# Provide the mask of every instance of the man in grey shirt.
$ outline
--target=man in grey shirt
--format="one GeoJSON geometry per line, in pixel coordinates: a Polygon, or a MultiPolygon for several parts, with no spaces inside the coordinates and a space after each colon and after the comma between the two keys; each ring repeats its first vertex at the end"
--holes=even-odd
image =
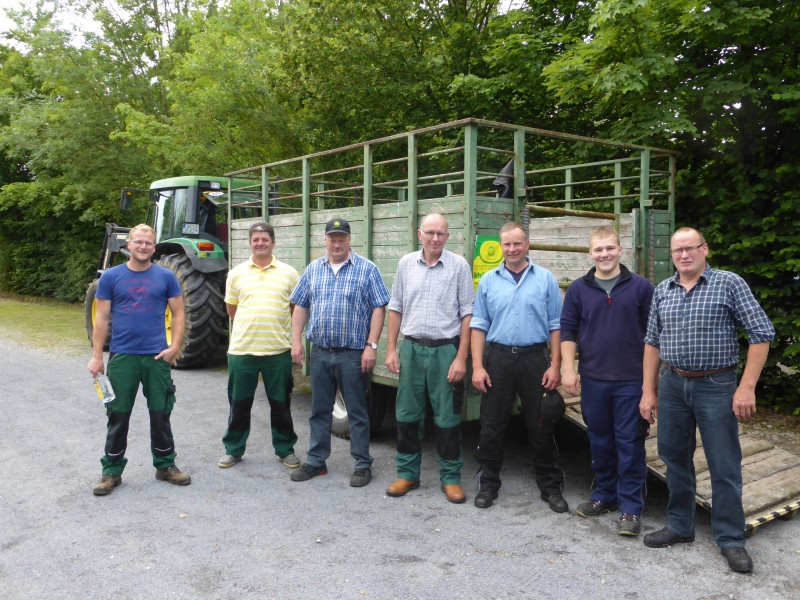
{"type": "Polygon", "coordinates": [[[473,308],[474,292],[471,268],[463,257],[444,249],[449,234],[447,220],[441,214],[431,213],[422,219],[417,233],[423,248],[405,256],[399,261],[388,310],[386,367],[399,376],[396,409],[397,431],[397,455],[396,460],[398,479],[387,488],[387,495],[395,497],[402,496],[420,485],[421,441],[424,435],[426,397],[430,398],[437,435],[437,448],[439,456],[441,488],[448,501],[461,504],[467,500],[460,483],[460,471],[464,463],[461,445],[461,406],[464,388],[463,383],[469,346],[469,325],[473,308]],[[398,352],[398,335],[401,331],[405,338],[398,352]]]}

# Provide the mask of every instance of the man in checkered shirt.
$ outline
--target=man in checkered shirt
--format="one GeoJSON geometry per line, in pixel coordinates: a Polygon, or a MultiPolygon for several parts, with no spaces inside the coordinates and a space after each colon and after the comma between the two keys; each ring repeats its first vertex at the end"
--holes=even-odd
{"type": "Polygon", "coordinates": [[[310,376],[312,392],[312,414],[310,418],[310,446],[307,459],[290,477],[293,481],[305,481],[327,473],[326,461],[331,453],[332,412],[338,387],[346,404],[350,428],[350,449],[356,466],[349,484],[354,487],[364,487],[371,481],[372,458],[369,453],[370,428],[366,395],[370,372],[375,365],[379,338],[383,328],[385,312],[390,296],[376,264],[351,251],[351,226],[344,218],[333,218],[326,223],[325,232],[326,255],[309,263],[289,300],[296,305],[292,315],[292,362],[302,364],[306,357],[302,342],[302,332],[308,322],[306,337],[313,345],[310,361],[310,376]]]}
{"type": "Polygon", "coordinates": [[[658,285],[653,296],[645,340],[643,393],[639,408],[642,417],[653,423],[658,416],[658,452],[667,467],[668,502],[666,527],[645,536],[643,544],[655,548],[695,541],[695,475],[693,459],[696,443],[695,425],[699,428],[711,478],[713,502],[711,522],[714,539],[732,570],[744,573],[752,572],[753,563],[745,548],[742,490],[741,449],[738,437],[738,421],[751,418],[756,412],[755,388],[775,334],[774,328],[743,279],[734,273],[710,268],[706,261],[708,246],[700,232],[690,228],[680,228],[671,238],[671,252],[677,274],[658,285]],[[747,360],[738,385],[736,371],[739,359],[737,326],[743,327],[750,339],[747,360]]]}

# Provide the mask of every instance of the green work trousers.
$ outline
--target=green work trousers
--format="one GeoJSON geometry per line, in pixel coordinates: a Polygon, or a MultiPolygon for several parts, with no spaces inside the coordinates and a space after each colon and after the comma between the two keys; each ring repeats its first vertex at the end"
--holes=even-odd
{"type": "Polygon", "coordinates": [[[289,351],[277,355],[267,356],[245,355],[228,355],[228,399],[230,408],[228,426],[222,440],[227,454],[238,458],[244,454],[251,427],[251,411],[260,374],[262,379],[269,404],[272,439],[275,454],[281,458],[294,453],[294,445],[298,439],[293,428],[290,401],[293,384],[291,355],[289,351]]]}
{"type": "Polygon", "coordinates": [[[147,402],[150,419],[150,435],[153,464],[156,469],[163,469],[174,465],[176,455],[170,421],[171,412],[175,402],[175,387],[172,380],[170,364],[163,360],[154,360],[155,355],[114,354],[108,364],[107,372],[116,396],[114,400],[106,405],[106,412],[108,420],[105,454],[101,459],[103,475],[121,475],[127,463],[125,456],[129,423],[134,403],[140,384],[147,402]]]}
{"type": "Polygon", "coordinates": [[[421,453],[421,444],[424,434],[426,407],[426,397],[431,401],[436,429],[441,481],[444,485],[460,483],[460,471],[464,462],[461,446],[461,405],[463,397],[463,382],[452,384],[447,381],[447,373],[458,351],[453,343],[435,347],[422,346],[406,340],[400,345],[399,356],[401,365],[396,403],[396,415],[398,434],[396,465],[398,477],[412,481],[418,481],[420,477],[421,453]]]}

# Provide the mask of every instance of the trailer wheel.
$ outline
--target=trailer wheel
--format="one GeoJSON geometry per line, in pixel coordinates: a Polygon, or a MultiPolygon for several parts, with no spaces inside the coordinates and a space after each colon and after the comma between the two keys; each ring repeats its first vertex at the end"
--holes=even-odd
{"type": "MultiPolygon", "coordinates": [[[[179,368],[187,368],[203,366],[215,357],[225,345],[227,337],[227,315],[224,303],[225,272],[203,273],[195,269],[188,256],[181,254],[173,254],[160,257],[156,263],[174,272],[179,282],[183,294],[185,322],[185,331],[180,354],[175,366],[179,368]]],[[[168,343],[171,343],[171,313],[167,308],[166,321],[168,343]]]]}
{"type": "MultiPolygon", "coordinates": [[[[373,386],[368,384],[366,391],[366,398],[370,428],[370,432],[374,434],[380,428],[385,416],[387,399],[385,394],[378,390],[382,386],[373,386]]],[[[332,428],[332,433],[337,436],[346,439],[350,439],[350,429],[345,400],[342,395],[340,390],[337,390],[333,411],[332,428]]]]}
{"type": "MultiPolygon", "coordinates": [[[[99,278],[88,284],[84,303],[85,321],[85,326],[90,343],[93,343],[93,335],[96,311],[96,294],[99,283],[99,278]]],[[[108,351],[111,338],[111,322],[109,317],[109,328],[107,337],[103,347],[103,351],[108,351]]]]}

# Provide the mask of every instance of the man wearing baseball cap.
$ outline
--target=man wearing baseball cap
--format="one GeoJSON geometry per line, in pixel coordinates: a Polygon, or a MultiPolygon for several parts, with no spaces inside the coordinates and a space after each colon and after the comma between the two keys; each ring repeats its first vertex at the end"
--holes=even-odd
{"type": "Polygon", "coordinates": [[[303,364],[305,353],[301,336],[305,326],[307,339],[312,342],[310,369],[312,393],[311,438],[307,459],[291,476],[292,481],[305,481],[327,473],[326,461],[331,452],[331,436],[332,414],[337,388],[341,391],[347,406],[350,429],[351,455],[356,463],[350,486],[362,487],[370,483],[372,458],[369,453],[370,431],[365,392],[369,383],[368,374],[376,364],[377,345],[383,326],[386,306],[390,297],[377,266],[350,250],[350,225],[344,218],[333,218],[326,223],[325,232],[326,255],[311,262],[302,275],[290,299],[295,306],[292,318],[292,359],[295,364],[303,364]]]}

